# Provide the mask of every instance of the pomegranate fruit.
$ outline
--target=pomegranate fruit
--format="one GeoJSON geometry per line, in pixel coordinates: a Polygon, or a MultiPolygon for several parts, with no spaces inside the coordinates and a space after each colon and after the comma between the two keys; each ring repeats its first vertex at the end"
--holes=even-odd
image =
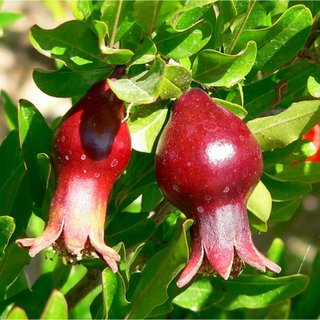
{"type": "Polygon", "coordinates": [[[305,161],[309,161],[320,162],[320,124],[315,125],[310,131],[305,134],[302,138],[310,141],[313,143],[316,150],[316,153],[306,159],[305,161]]]}
{"type": "Polygon", "coordinates": [[[224,279],[238,275],[243,264],[246,263],[264,272],[268,269],[275,272],[280,272],[280,267],[268,259],[257,250],[252,241],[245,202],[259,181],[263,169],[262,153],[256,140],[245,124],[231,112],[217,105],[203,90],[194,88],[183,94],[175,103],[171,117],[160,138],[156,153],[156,178],[161,189],[166,198],[190,218],[194,219],[194,224],[191,229],[191,234],[193,242],[191,256],[177,283],[180,288],[186,285],[199,271],[208,274],[208,263],[211,268],[210,273],[220,274],[224,279]]]}
{"type": "Polygon", "coordinates": [[[103,258],[113,271],[117,271],[117,262],[120,258],[117,252],[104,243],[104,225],[107,207],[108,196],[114,183],[127,166],[131,153],[131,142],[127,124],[122,121],[124,117],[124,105],[111,90],[106,81],[101,81],[92,87],[88,93],[74,106],[66,113],[55,133],[53,144],[53,162],[56,175],[56,185],[50,208],[48,223],[43,233],[38,238],[28,238],[16,240],[21,247],[29,247],[29,254],[33,257],[43,249],[50,246],[66,257],[69,262],[76,262],[86,256],[92,256],[96,253],[103,258]]]}

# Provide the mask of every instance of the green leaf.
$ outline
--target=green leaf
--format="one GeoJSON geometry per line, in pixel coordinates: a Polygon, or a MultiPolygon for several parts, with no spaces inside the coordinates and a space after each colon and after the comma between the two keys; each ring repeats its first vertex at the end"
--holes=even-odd
{"type": "Polygon", "coordinates": [[[17,192],[24,176],[25,170],[22,157],[21,152],[19,145],[19,141],[18,132],[15,130],[10,132],[1,145],[0,150],[0,208],[1,212],[10,212],[11,215],[12,206],[15,200],[17,192]]]}
{"type": "Polygon", "coordinates": [[[247,114],[247,111],[241,106],[235,103],[234,103],[224,100],[214,97],[213,98],[213,99],[216,103],[233,112],[234,113],[241,119],[245,118],[247,114]]]}
{"type": "Polygon", "coordinates": [[[134,16],[143,28],[145,32],[149,35],[151,35],[152,31],[158,28],[162,24],[170,17],[174,15],[177,11],[183,8],[183,4],[179,1],[175,0],[169,1],[164,1],[142,0],[138,0],[134,2],[134,16]]]}
{"type": "Polygon", "coordinates": [[[290,181],[284,181],[280,180],[273,176],[269,175],[263,175],[263,181],[266,186],[270,192],[272,196],[273,201],[287,201],[302,197],[310,192],[312,188],[309,184],[305,183],[290,181]]]}
{"type": "Polygon", "coordinates": [[[6,253],[0,261],[0,302],[4,300],[6,296],[7,289],[11,286],[18,277],[23,270],[23,269],[30,261],[30,257],[25,249],[20,248],[14,243],[10,243],[6,249],[6,253]]]}
{"type": "Polygon", "coordinates": [[[186,30],[178,32],[172,26],[166,25],[160,28],[155,38],[153,39],[156,45],[159,52],[163,55],[169,58],[176,60],[191,56],[199,51],[206,45],[209,40],[211,36],[211,24],[205,21],[203,21],[186,30]]]}
{"type": "Polygon", "coordinates": [[[28,317],[26,313],[22,308],[18,307],[14,307],[9,313],[6,319],[11,320],[28,320],[28,317]]]}
{"type": "Polygon", "coordinates": [[[133,58],[131,62],[130,61],[130,65],[145,64],[154,60],[157,52],[157,49],[153,41],[149,38],[145,38],[143,42],[140,46],[138,46],[136,50],[133,58]]]}
{"type": "Polygon", "coordinates": [[[53,291],[47,302],[45,307],[41,315],[40,319],[67,319],[68,317],[68,306],[64,296],[61,292],[57,290],[53,290],[53,291]]]}
{"type": "Polygon", "coordinates": [[[286,108],[291,105],[292,102],[299,100],[306,95],[306,85],[308,77],[314,72],[315,65],[304,61],[301,61],[297,63],[284,68],[264,79],[243,87],[245,106],[249,114],[247,121],[255,118],[263,112],[267,110],[279,108],[286,108]]]}
{"type": "Polygon", "coordinates": [[[163,102],[156,105],[154,104],[149,105],[137,107],[136,111],[131,115],[127,123],[131,134],[132,143],[132,147],[137,151],[150,153],[154,148],[154,144],[159,133],[164,123],[168,113],[168,109],[164,108],[163,102]]]}
{"type": "Polygon", "coordinates": [[[124,317],[125,313],[129,306],[129,302],[126,300],[125,293],[125,285],[123,279],[119,273],[114,273],[109,269],[104,269],[102,273],[102,281],[103,297],[104,307],[106,311],[106,319],[120,319],[124,317]]]}
{"type": "Polygon", "coordinates": [[[208,49],[201,51],[196,58],[192,70],[193,76],[195,80],[203,84],[213,86],[221,86],[229,88],[241,81],[250,72],[255,60],[257,52],[257,48],[255,42],[249,40],[244,50],[235,55],[229,55],[214,50],[208,49]]]}
{"type": "Polygon", "coordinates": [[[282,268],[280,274],[276,274],[270,271],[267,271],[266,275],[268,276],[277,277],[281,276],[286,273],[285,272],[284,268],[285,260],[285,245],[282,239],[278,238],[275,238],[272,243],[268,251],[267,256],[267,257],[275,263],[281,266],[282,268]]]}
{"type": "Polygon", "coordinates": [[[47,94],[51,96],[58,97],[64,97],[83,96],[89,89],[92,85],[102,80],[107,78],[112,72],[114,68],[106,66],[104,69],[80,70],[72,71],[66,67],[63,66],[62,68],[56,71],[52,71],[41,69],[36,68],[33,72],[33,78],[36,84],[40,90],[47,94]]]}
{"type": "Polygon", "coordinates": [[[155,307],[160,305],[168,299],[167,290],[168,285],[182,268],[188,257],[188,248],[186,236],[186,230],[190,227],[192,222],[191,220],[187,220],[179,231],[177,229],[177,235],[170,245],[164,249],[156,253],[147,263],[141,275],[140,280],[132,296],[131,301],[130,309],[126,315],[126,319],[139,318],[145,318],[155,307]]]}
{"type": "Polygon", "coordinates": [[[308,38],[313,21],[311,12],[303,5],[296,5],[285,11],[285,13],[271,27],[262,29],[252,30],[246,30],[241,33],[234,50],[236,52],[242,48],[249,41],[255,41],[258,49],[256,61],[254,67],[254,72],[261,70],[266,73],[269,73],[290,60],[298,53],[308,38]]]}
{"type": "Polygon", "coordinates": [[[124,242],[125,246],[129,248],[142,242],[146,239],[150,237],[153,233],[155,229],[155,225],[153,221],[148,218],[149,213],[145,213],[141,212],[137,213],[121,212],[116,214],[108,226],[107,235],[108,243],[112,245],[116,245],[120,242],[124,242]]]}
{"type": "Polygon", "coordinates": [[[112,90],[121,100],[132,103],[136,105],[141,104],[146,104],[154,102],[158,98],[160,91],[161,81],[164,76],[165,72],[165,63],[161,58],[156,58],[153,63],[149,71],[144,72],[130,78],[123,78],[115,81],[108,79],[108,82],[112,90]]]}
{"type": "Polygon", "coordinates": [[[130,161],[125,173],[120,177],[113,190],[113,198],[111,199],[109,208],[116,212],[120,211],[127,207],[130,203],[146,190],[151,183],[155,182],[154,163],[154,155],[147,153],[143,153],[133,150],[130,161]]]}
{"type": "Polygon", "coordinates": [[[3,256],[4,256],[5,252],[5,250],[14,231],[15,229],[15,223],[13,218],[8,216],[0,216],[0,261],[3,256]]]}
{"type": "Polygon", "coordinates": [[[9,26],[15,22],[23,17],[23,14],[19,13],[9,12],[0,12],[0,29],[5,28],[9,26]]]}
{"type": "Polygon", "coordinates": [[[181,66],[175,65],[167,65],[166,69],[165,76],[162,81],[160,96],[161,99],[166,100],[180,97],[184,91],[188,90],[191,80],[191,73],[185,68],[181,66]]]}
{"type": "Polygon", "coordinates": [[[278,115],[259,118],[248,122],[247,124],[249,128],[255,136],[259,143],[263,151],[270,150],[276,148],[283,148],[300,137],[307,132],[316,124],[320,121],[320,101],[302,101],[300,102],[294,103],[287,109],[278,115]]]}
{"type": "Polygon", "coordinates": [[[294,165],[288,165],[283,167],[281,172],[277,173],[276,177],[283,180],[297,181],[305,183],[313,183],[320,182],[320,163],[318,162],[304,162],[306,163],[301,163],[294,165]]]}
{"type": "Polygon", "coordinates": [[[44,153],[49,155],[51,151],[51,146],[52,132],[40,112],[29,102],[25,100],[20,100],[18,111],[19,125],[19,138],[25,163],[27,168],[27,172],[30,184],[30,189],[33,199],[37,204],[41,204],[46,188],[46,181],[44,181],[40,171],[37,159],[37,153],[44,153]]]}
{"type": "Polygon", "coordinates": [[[320,278],[320,253],[318,252],[315,257],[313,262],[311,275],[310,276],[310,280],[308,285],[306,289],[301,296],[299,296],[292,307],[293,313],[290,318],[303,319],[301,318],[310,319],[316,319],[319,315],[319,301],[318,297],[320,278]]]}
{"type": "Polygon", "coordinates": [[[255,188],[249,198],[247,204],[247,208],[258,218],[263,222],[267,222],[270,216],[272,205],[272,200],[271,195],[267,188],[266,187],[262,182],[263,181],[259,181],[258,185],[255,188]]]}
{"type": "Polygon", "coordinates": [[[307,83],[308,90],[311,95],[316,98],[320,98],[320,84],[319,82],[320,80],[318,76],[313,75],[309,77],[307,83]]]}
{"type": "Polygon", "coordinates": [[[2,91],[1,92],[1,99],[3,102],[4,107],[5,115],[6,122],[9,129],[10,130],[17,129],[18,127],[18,123],[17,108],[12,101],[6,92],[2,91]]]}
{"type": "Polygon", "coordinates": [[[255,276],[246,276],[244,275],[236,279],[226,281],[222,281],[226,291],[225,295],[222,301],[217,303],[217,307],[227,310],[233,310],[241,308],[256,309],[271,306],[295,296],[304,290],[308,282],[308,277],[303,275],[294,275],[285,277],[271,278],[263,275],[255,276]]]}
{"type": "Polygon", "coordinates": [[[98,38],[87,26],[83,21],[69,21],[62,24],[56,28],[51,30],[46,30],[36,26],[33,27],[30,32],[30,40],[37,50],[50,57],[58,59],[64,62],[70,69],[75,71],[84,70],[88,70],[104,68],[106,59],[101,55],[98,38]]]}
{"type": "Polygon", "coordinates": [[[274,202],[272,207],[272,211],[270,219],[270,223],[282,222],[289,221],[300,206],[302,201],[301,199],[296,199],[294,200],[282,202],[274,202]]]}
{"type": "Polygon", "coordinates": [[[173,303],[179,306],[184,308],[189,309],[195,312],[207,309],[221,300],[224,294],[223,289],[222,291],[221,285],[213,284],[209,277],[201,277],[195,281],[184,291],[173,299],[173,303]]]}

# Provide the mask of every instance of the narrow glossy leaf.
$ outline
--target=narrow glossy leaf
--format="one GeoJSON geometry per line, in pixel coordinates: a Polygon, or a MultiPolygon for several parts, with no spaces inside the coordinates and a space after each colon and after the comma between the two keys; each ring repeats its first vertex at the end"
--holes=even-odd
{"type": "Polygon", "coordinates": [[[119,319],[123,318],[129,306],[129,302],[126,300],[125,293],[125,287],[123,279],[119,273],[115,274],[109,269],[105,269],[102,273],[102,282],[103,296],[104,306],[106,310],[106,318],[113,319],[119,319]]]}
{"type": "Polygon", "coordinates": [[[310,319],[314,318],[315,320],[319,315],[319,301],[318,297],[320,278],[320,253],[318,252],[315,257],[313,262],[311,274],[310,279],[308,286],[301,296],[296,300],[294,306],[293,304],[291,319],[295,318],[297,319],[301,318],[310,319]]]}
{"type": "Polygon", "coordinates": [[[0,147],[0,186],[6,183],[6,182],[19,165],[23,162],[22,156],[19,144],[19,138],[18,131],[14,130],[15,131],[11,131],[3,141],[0,147]]]}
{"type": "MultiPolygon", "coordinates": [[[[204,14],[210,7],[211,6],[201,6],[199,2],[198,6],[196,6],[191,9],[182,12],[179,16],[175,16],[172,20],[173,20],[172,23],[174,27],[177,31],[182,31],[192,27],[193,26],[197,23],[204,14]]],[[[190,1],[187,2],[190,3],[190,1]]]]}
{"type": "Polygon", "coordinates": [[[125,173],[120,178],[116,184],[113,191],[114,198],[110,202],[111,206],[108,207],[112,210],[112,204],[115,208],[114,209],[115,212],[119,212],[125,208],[143,192],[147,188],[149,184],[155,182],[154,165],[154,155],[147,153],[143,153],[133,150],[130,162],[125,173]]]}
{"type": "Polygon", "coordinates": [[[256,187],[253,191],[248,200],[247,207],[253,214],[263,222],[267,222],[269,218],[271,212],[272,204],[272,200],[270,192],[268,190],[262,182],[263,181],[259,181],[258,185],[256,187]]]}
{"type": "Polygon", "coordinates": [[[313,75],[308,78],[307,84],[308,90],[311,95],[316,98],[320,98],[320,81],[319,77],[313,75]]]}
{"type": "Polygon", "coordinates": [[[282,239],[278,238],[275,238],[272,243],[268,251],[267,256],[269,259],[281,266],[281,270],[280,274],[276,274],[271,272],[272,271],[267,271],[266,275],[269,276],[276,277],[283,276],[285,273],[284,267],[285,261],[285,245],[282,239]]]}
{"type": "Polygon", "coordinates": [[[11,320],[27,320],[29,319],[26,313],[22,308],[18,307],[14,307],[9,313],[6,319],[11,320]]]}
{"type": "Polygon", "coordinates": [[[253,133],[264,151],[276,148],[283,148],[300,137],[307,132],[316,124],[320,121],[320,101],[300,101],[302,102],[293,103],[288,109],[277,115],[260,118],[250,121],[247,124],[250,129],[253,133]]]}
{"type": "Polygon", "coordinates": [[[57,290],[54,290],[46,304],[46,305],[41,315],[40,319],[67,319],[68,317],[68,308],[67,303],[63,294],[57,290]]]}
{"type": "Polygon", "coordinates": [[[83,21],[69,21],[62,24],[56,28],[51,30],[46,30],[36,26],[31,29],[30,38],[31,43],[42,53],[50,57],[58,59],[62,61],[72,70],[91,70],[97,68],[103,68],[105,65],[105,58],[101,55],[98,38],[87,26],[83,21]]]}
{"type": "Polygon", "coordinates": [[[125,49],[116,49],[107,47],[103,47],[105,48],[102,48],[102,52],[108,56],[106,60],[107,63],[110,64],[116,65],[127,64],[131,59],[134,54],[131,50],[125,49]]]}
{"type": "Polygon", "coordinates": [[[149,213],[142,213],[144,212],[135,213],[121,212],[116,215],[112,220],[108,226],[107,233],[107,237],[109,245],[115,245],[120,242],[124,242],[125,246],[129,248],[142,242],[153,234],[155,228],[155,224],[152,220],[148,218],[149,213]]]}
{"type": "Polygon", "coordinates": [[[77,20],[84,20],[95,19],[99,18],[101,14],[100,10],[101,4],[103,2],[94,2],[90,0],[82,0],[80,1],[76,1],[71,3],[72,7],[72,12],[74,16],[75,16],[77,20]]]}
{"type": "Polygon", "coordinates": [[[308,282],[308,277],[303,275],[295,275],[286,277],[272,278],[263,275],[255,276],[244,276],[231,280],[222,282],[226,292],[223,300],[217,304],[218,307],[227,310],[233,310],[243,308],[256,309],[274,305],[295,296],[304,290],[308,282]]]}
{"type": "Polygon", "coordinates": [[[199,53],[192,68],[193,77],[197,81],[204,84],[212,86],[221,86],[230,88],[231,87],[242,80],[250,71],[255,61],[257,50],[255,42],[249,40],[244,50],[235,55],[230,55],[209,49],[204,50],[199,53]]]}
{"type": "Polygon", "coordinates": [[[47,94],[51,96],[58,97],[66,97],[81,96],[85,94],[93,84],[107,78],[112,72],[112,67],[106,67],[102,69],[96,69],[81,71],[83,70],[72,71],[66,67],[62,67],[62,68],[56,71],[52,71],[41,69],[36,68],[33,73],[33,78],[36,84],[40,90],[47,94]]]}
{"type": "Polygon", "coordinates": [[[284,166],[282,171],[277,174],[276,177],[277,177],[284,180],[297,181],[307,183],[315,183],[320,181],[320,163],[318,162],[304,162],[306,163],[301,163],[294,165],[290,165],[284,166]]]}
{"type": "Polygon", "coordinates": [[[294,200],[282,202],[275,202],[273,203],[271,216],[269,221],[273,223],[276,222],[282,222],[289,221],[297,210],[301,204],[302,200],[300,199],[296,199],[294,200]]]}
{"type": "Polygon", "coordinates": [[[275,177],[268,175],[264,175],[263,180],[264,184],[266,185],[272,196],[273,201],[287,201],[302,197],[310,192],[312,188],[309,184],[305,183],[290,181],[284,181],[280,180],[275,177]]]}
{"type": "Polygon", "coordinates": [[[257,57],[254,68],[255,72],[258,70],[268,73],[274,70],[278,67],[284,64],[295,56],[306,42],[310,32],[312,24],[312,16],[310,11],[303,5],[297,5],[290,8],[269,28],[253,30],[246,30],[241,33],[234,50],[236,52],[242,48],[247,42],[252,40],[256,42],[258,50],[257,57]]]}
{"type": "Polygon", "coordinates": [[[191,56],[196,53],[204,47],[209,40],[211,36],[211,24],[205,21],[195,25],[187,30],[178,32],[172,26],[164,25],[158,32],[155,38],[153,39],[156,45],[159,52],[163,55],[169,58],[176,60],[191,56]]]}
{"type": "Polygon", "coordinates": [[[9,26],[15,22],[23,17],[23,14],[19,13],[11,12],[0,12],[0,29],[5,28],[9,26]]]}
{"type": "Polygon", "coordinates": [[[127,102],[130,102],[136,105],[141,104],[147,104],[155,101],[158,96],[159,96],[160,90],[161,81],[165,73],[165,65],[164,61],[157,57],[149,71],[138,75],[131,78],[124,78],[114,81],[108,80],[109,85],[118,97],[120,99],[127,102]]]}
{"type": "Polygon", "coordinates": [[[280,70],[276,73],[264,79],[243,87],[244,94],[245,106],[249,114],[247,120],[253,119],[266,110],[280,108],[287,108],[293,101],[300,100],[306,93],[306,85],[308,77],[314,72],[315,65],[302,61],[301,62],[294,64],[280,70]]]}
{"type": "Polygon", "coordinates": [[[150,34],[162,24],[170,17],[174,15],[178,10],[183,8],[183,2],[175,0],[169,1],[164,1],[142,0],[138,0],[134,2],[134,15],[137,20],[141,25],[146,33],[150,35],[150,34]]]}
{"type": "Polygon", "coordinates": [[[221,287],[216,285],[211,282],[209,277],[201,277],[195,281],[184,291],[179,295],[173,299],[173,303],[181,307],[195,311],[199,311],[207,309],[218,302],[223,297],[224,293],[221,287]]]}
{"type": "Polygon", "coordinates": [[[241,119],[245,118],[247,114],[247,111],[241,106],[237,104],[224,100],[214,97],[213,96],[213,100],[220,105],[228,109],[234,113],[241,119]]]}
{"type": "Polygon", "coordinates": [[[18,127],[18,123],[17,108],[12,101],[8,95],[5,91],[1,91],[1,99],[3,102],[5,113],[5,117],[7,125],[9,129],[10,130],[17,129],[18,127]]]}
{"type": "Polygon", "coordinates": [[[163,104],[157,105],[152,104],[149,106],[141,106],[133,113],[128,121],[128,124],[131,135],[132,143],[132,147],[136,150],[142,152],[146,152],[150,153],[154,148],[154,144],[159,133],[165,121],[169,109],[164,108],[163,104]]]}
{"type": "Polygon", "coordinates": [[[132,65],[139,64],[144,64],[153,61],[157,52],[157,49],[153,41],[149,38],[145,38],[141,46],[138,46],[135,52],[135,54],[130,64],[132,65]]]}
{"type": "Polygon", "coordinates": [[[25,249],[20,248],[14,243],[10,243],[6,249],[6,253],[0,261],[0,302],[4,300],[8,288],[18,277],[21,272],[23,272],[23,268],[30,262],[30,257],[25,249]]]}
{"type": "Polygon", "coordinates": [[[185,68],[181,66],[175,65],[167,65],[166,69],[165,76],[162,81],[160,95],[161,99],[166,100],[180,97],[184,91],[188,90],[191,80],[191,75],[190,71],[185,68]]]}
{"type": "Polygon", "coordinates": [[[18,112],[19,122],[19,137],[25,163],[27,168],[27,172],[30,183],[30,189],[33,199],[39,204],[41,203],[46,187],[46,181],[44,181],[39,170],[39,165],[37,159],[37,153],[43,153],[50,154],[51,148],[52,131],[48,126],[45,120],[38,110],[29,102],[25,100],[21,100],[19,106],[18,112]]]}
{"type": "Polygon", "coordinates": [[[186,236],[186,230],[191,226],[191,220],[187,220],[179,231],[177,231],[177,235],[170,245],[166,248],[156,253],[147,263],[143,271],[139,282],[132,296],[130,309],[126,315],[126,319],[139,318],[145,318],[155,307],[160,305],[168,299],[167,290],[168,285],[182,268],[188,257],[188,248],[186,236]]]}
{"type": "Polygon", "coordinates": [[[13,218],[8,216],[0,216],[0,261],[3,256],[4,256],[5,252],[5,250],[14,231],[15,229],[15,223],[13,218]]]}

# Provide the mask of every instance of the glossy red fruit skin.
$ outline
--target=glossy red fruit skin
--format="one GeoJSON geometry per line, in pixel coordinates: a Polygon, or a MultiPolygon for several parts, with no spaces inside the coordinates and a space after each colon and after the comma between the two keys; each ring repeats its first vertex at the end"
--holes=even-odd
{"type": "Polygon", "coordinates": [[[157,182],[166,198],[189,217],[196,221],[192,229],[193,247],[191,257],[178,282],[178,286],[182,287],[189,282],[199,269],[206,255],[215,271],[227,279],[231,272],[235,251],[242,260],[265,272],[266,265],[269,269],[279,272],[279,268],[257,251],[252,242],[246,210],[246,201],[261,177],[263,167],[262,154],[257,142],[245,124],[231,112],[217,105],[203,90],[194,88],[183,94],[175,103],[171,117],[160,138],[157,149],[155,166],[157,182]]]}
{"type": "Polygon", "coordinates": [[[124,108],[123,104],[110,89],[106,81],[101,81],[92,87],[90,91],[73,107],[66,113],[56,131],[54,136],[52,157],[56,176],[56,185],[51,204],[48,223],[44,233],[37,238],[18,239],[17,243],[22,246],[30,248],[29,253],[32,257],[43,249],[51,245],[70,260],[79,260],[84,256],[89,256],[94,252],[101,256],[109,265],[113,271],[117,270],[116,261],[120,259],[118,254],[104,243],[104,226],[108,197],[113,185],[125,169],[129,161],[131,153],[131,140],[127,124],[122,121],[124,117],[124,108]]]}
{"type": "Polygon", "coordinates": [[[317,124],[307,133],[302,137],[303,139],[311,141],[313,143],[316,150],[316,153],[306,159],[305,161],[309,162],[320,162],[320,124],[317,124]]]}

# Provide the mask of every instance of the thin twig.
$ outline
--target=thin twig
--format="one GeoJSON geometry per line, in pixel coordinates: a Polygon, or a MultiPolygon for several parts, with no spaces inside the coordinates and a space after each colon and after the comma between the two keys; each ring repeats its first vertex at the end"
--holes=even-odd
{"type": "Polygon", "coordinates": [[[123,1],[124,0],[119,0],[119,2],[116,15],[112,32],[109,45],[111,49],[114,45],[114,43],[117,31],[120,18],[121,12],[123,1]]]}
{"type": "Polygon", "coordinates": [[[248,5],[248,9],[245,16],[243,21],[235,36],[231,45],[227,53],[232,53],[232,52],[236,45],[243,30],[248,20],[254,6],[255,2],[255,0],[250,0],[248,5]]]}
{"type": "Polygon", "coordinates": [[[74,287],[66,294],[66,298],[69,309],[73,309],[85,296],[98,286],[101,282],[101,271],[96,269],[89,269],[85,277],[78,282],[78,284],[74,287]]]}
{"type": "Polygon", "coordinates": [[[158,12],[158,8],[161,1],[155,1],[155,6],[153,11],[152,20],[151,20],[148,32],[148,36],[150,37],[153,31],[155,23],[155,20],[158,12]]]}

